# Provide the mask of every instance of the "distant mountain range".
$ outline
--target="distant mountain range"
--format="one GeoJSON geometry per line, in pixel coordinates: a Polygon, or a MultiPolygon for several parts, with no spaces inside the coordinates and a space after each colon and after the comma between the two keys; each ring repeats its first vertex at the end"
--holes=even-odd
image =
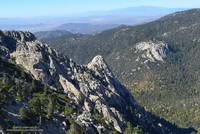
{"type": "Polygon", "coordinates": [[[149,23],[136,26],[122,26],[109,30],[93,35],[85,35],[78,37],[61,36],[53,39],[43,39],[42,41],[48,44],[62,53],[70,57],[79,63],[86,64],[97,54],[104,56],[107,62],[118,77],[127,87],[133,91],[134,95],[144,107],[154,113],[183,127],[191,126],[197,128],[199,127],[199,121],[200,105],[199,101],[200,97],[200,86],[199,82],[200,78],[200,70],[199,72],[200,63],[199,59],[200,55],[200,9],[193,9],[184,11],[171,14],[149,23]]]}
{"type": "Polygon", "coordinates": [[[56,37],[63,35],[70,34],[70,33],[77,34],[93,34],[104,31],[105,30],[111,29],[116,27],[120,25],[109,24],[105,25],[107,24],[102,25],[98,24],[80,23],[67,23],[69,24],[64,24],[57,27],[52,30],[47,31],[43,31],[35,32],[36,37],[40,38],[39,39],[43,38],[56,37]]]}
{"type": "Polygon", "coordinates": [[[174,12],[185,10],[189,9],[187,8],[169,8],[161,7],[145,6],[141,6],[137,7],[132,7],[117,9],[109,11],[101,12],[95,12],[90,14],[101,15],[119,15],[134,16],[132,15],[137,16],[159,16],[167,14],[174,12]]]}
{"type": "Polygon", "coordinates": [[[70,32],[73,33],[89,34],[101,32],[105,30],[111,29],[116,27],[120,25],[114,24],[116,25],[112,24],[97,24],[81,23],[67,23],[69,24],[64,24],[54,29],[59,30],[65,30],[70,32]]]}
{"type": "Polygon", "coordinates": [[[168,14],[171,13],[178,11],[187,10],[184,8],[170,8],[154,7],[150,7],[143,6],[139,7],[134,7],[119,9],[108,11],[90,12],[72,16],[51,17],[47,17],[25,18],[0,18],[0,28],[4,30],[19,30],[30,31],[34,32],[41,31],[58,30],[59,29],[63,30],[67,29],[68,30],[72,29],[72,32],[90,33],[97,32],[95,31],[100,32],[100,31],[112,28],[117,25],[125,24],[126,25],[135,25],[144,23],[149,22],[156,19],[168,14]]]}

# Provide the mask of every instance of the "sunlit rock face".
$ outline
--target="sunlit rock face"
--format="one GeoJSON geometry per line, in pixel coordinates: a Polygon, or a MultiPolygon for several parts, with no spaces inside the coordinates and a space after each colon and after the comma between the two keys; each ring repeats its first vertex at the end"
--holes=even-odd
{"type": "Polygon", "coordinates": [[[127,89],[122,86],[118,80],[116,79],[104,60],[102,56],[97,56],[87,65],[79,65],[74,62],[66,57],[61,57],[57,52],[46,45],[36,40],[34,36],[30,33],[26,32],[27,33],[12,31],[7,31],[2,33],[3,37],[3,41],[10,37],[12,40],[12,46],[5,42],[2,42],[1,46],[2,48],[1,50],[5,52],[8,57],[15,59],[16,64],[23,66],[35,79],[40,81],[51,86],[55,90],[60,90],[67,94],[70,99],[77,105],[82,109],[82,113],[78,116],[73,116],[74,119],[81,125],[85,127],[88,131],[92,132],[91,127],[102,133],[106,131],[103,125],[99,123],[94,123],[94,122],[91,116],[94,109],[99,113],[108,125],[112,125],[117,131],[122,133],[125,127],[127,122],[124,116],[124,109],[127,107],[136,105],[136,103],[127,89]]]}
{"type": "Polygon", "coordinates": [[[164,62],[164,59],[170,51],[168,44],[161,41],[155,41],[157,42],[149,41],[147,42],[143,42],[137,43],[135,49],[136,47],[136,53],[137,53],[141,52],[142,54],[140,58],[143,58],[147,61],[154,62],[161,61],[159,62],[164,62]]]}
{"type": "MultiPolygon", "coordinates": [[[[28,32],[4,31],[0,31],[0,59],[7,60],[6,62],[11,62],[20,66],[35,79],[51,87],[50,89],[60,92],[68,96],[67,98],[70,104],[79,109],[79,113],[74,113],[68,116],[83,128],[84,128],[86,134],[111,134],[113,130],[123,134],[128,122],[135,125],[140,125],[145,130],[151,134],[161,134],[172,133],[176,129],[175,134],[189,134],[183,131],[167,121],[148,112],[143,108],[138,105],[130,93],[115,77],[102,56],[99,55],[95,57],[86,65],[81,65],[77,64],[72,60],[59,54],[48,46],[35,39],[34,35],[28,32]],[[100,116],[98,120],[94,118],[96,112],[100,116]]],[[[157,61],[164,62],[164,58],[167,53],[168,49],[167,45],[164,43],[155,43],[150,42],[146,43],[139,43],[135,49],[135,51],[139,53],[151,53],[152,57],[148,56],[146,58],[152,62],[157,61]]],[[[46,125],[41,127],[51,128],[48,132],[48,134],[55,134],[56,131],[61,130],[66,130],[62,127],[66,127],[65,117],[60,113],[56,113],[56,118],[48,121],[46,125]]],[[[64,131],[59,131],[58,134],[64,134],[64,131]]]]}

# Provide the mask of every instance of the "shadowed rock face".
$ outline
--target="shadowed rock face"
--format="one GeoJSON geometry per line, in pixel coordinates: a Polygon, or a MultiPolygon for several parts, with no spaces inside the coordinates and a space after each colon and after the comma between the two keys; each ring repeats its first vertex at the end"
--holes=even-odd
{"type": "Polygon", "coordinates": [[[8,37],[15,39],[14,40],[23,42],[28,41],[32,41],[36,40],[36,37],[34,36],[35,35],[29,32],[15,31],[4,31],[4,35],[8,37]]]}
{"type": "Polygon", "coordinates": [[[92,114],[94,110],[99,113],[107,125],[114,127],[115,130],[121,133],[123,133],[124,130],[128,121],[132,122],[130,123],[141,125],[145,131],[149,131],[149,133],[156,134],[162,134],[171,132],[176,133],[185,132],[189,133],[191,131],[183,131],[175,126],[166,121],[155,116],[150,113],[146,112],[143,108],[139,106],[127,89],[116,79],[104,60],[101,56],[97,56],[87,65],[79,65],[74,62],[70,59],[60,56],[57,52],[46,45],[36,40],[34,36],[30,33],[26,32],[7,31],[5,32],[1,32],[1,36],[0,50],[7,54],[3,54],[4,57],[11,58],[15,59],[16,64],[23,66],[35,79],[47,84],[52,87],[52,89],[60,91],[66,93],[71,100],[76,105],[81,109],[82,113],[76,116],[72,114],[72,117],[75,121],[86,129],[86,133],[110,133],[101,122],[95,122],[92,118],[92,114]],[[9,42],[8,39],[11,39],[12,42],[9,42]]]}
{"type": "Polygon", "coordinates": [[[11,52],[15,50],[19,42],[23,42],[30,41],[28,42],[34,41],[36,40],[35,36],[31,33],[30,32],[14,31],[0,31],[0,47],[1,47],[0,51],[1,51],[0,55],[6,57],[10,56],[9,55],[9,52],[11,52]]]}

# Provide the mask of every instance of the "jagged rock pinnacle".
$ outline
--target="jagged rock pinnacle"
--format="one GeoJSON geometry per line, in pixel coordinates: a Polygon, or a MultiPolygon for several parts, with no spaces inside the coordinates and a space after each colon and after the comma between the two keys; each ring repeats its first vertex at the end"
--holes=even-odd
{"type": "MultiPolygon", "coordinates": [[[[57,52],[52,49],[39,41],[35,40],[34,36],[28,32],[5,31],[4,34],[5,38],[10,38],[14,40],[13,45],[12,51],[9,51],[8,54],[15,59],[16,64],[23,66],[34,78],[52,87],[56,90],[58,90],[58,86],[62,88],[61,91],[66,94],[72,101],[82,109],[82,112],[79,116],[73,117],[80,125],[87,128],[91,126],[99,131],[103,131],[106,129],[99,123],[94,125],[91,115],[91,109],[96,109],[101,116],[102,114],[102,118],[107,119],[107,124],[114,124],[112,125],[118,132],[122,133],[126,125],[126,120],[125,115],[122,110],[129,106],[133,106],[135,103],[127,89],[122,86],[114,77],[107,65],[102,56],[97,56],[86,66],[79,65],[72,61],[67,58],[64,59],[57,55],[57,52]],[[128,97],[132,101],[126,102],[128,97]],[[79,104],[81,100],[84,105],[79,104]],[[100,128],[103,130],[98,130],[100,128]],[[81,98],[84,98],[83,101],[81,98]]],[[[7,42],[3,42],[5,49],[8,45],[7,42]]]]}

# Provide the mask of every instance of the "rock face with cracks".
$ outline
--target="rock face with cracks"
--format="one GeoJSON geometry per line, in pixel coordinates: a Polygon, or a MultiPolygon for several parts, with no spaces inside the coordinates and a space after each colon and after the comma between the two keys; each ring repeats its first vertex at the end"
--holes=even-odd
{"type": "MultiPolygon", "coordinates": [[[[107,65],[102,56],[97,56],[93,58],[93,60],[86,65],[81,65],[77,64],[68,58],[60,55],[53,49],[37,40],[33,34],[28,32],[6,31],[0,31],[0,54],[1,60],[5,60],[16,64],[22,66],[26,72],[32,75],[33,78],[51,87],[52,90],[58,91],[66,94],[72,103],[81,111],[78,115],[74,114],[69,116],[78,124],[85,129],[85,134],[92,134],[96,133],[103,134],[110,134],[112,129],[122,134],[126,128],[128,121],[135,125],[140,125],[144,131],[150,132],[150,134],[164,134],[169,133],[178,134],[180,133],[185,134],[189,134],[191,130],[183,130],[178,128],[174,125],[146,111],[138,105],[130,93],[115,77],[107,65]],[[97,114],[101,117],[98,120],[93,117],[97,114]]],[[[136,48],[139,50],[148,50],[155,54],[154,57],[157,61],[162,59],[156,56],[158,53],[161,54],[160,48],[163,48],[163,45],[153,48],[149,48],[147,44],[142,43],[136,48]]],[[[63,127],[63,119],[59,117],[60,119],[58,123],[60,122],[59,126],[63,127]]],[[[54,123],[50,121],[48,127],[53,129],[54,123]]],[[[53,134],[53,132],[48,131],[48,134],[53,134]]],[[[64,134],[64,132],[57,132],[60,134],[64,134]]]]}
{"type": "Polygon", "coordinates": [[[167,46],[169,45],[161,41],[153,42],[154,41],[149,41],[147,42],[141,42],[137,44],[136,45],[136,53],[139,52],[143,52],[142,56],[140,57],[143,58],[147,61],[154,62],[161,61],[159,62],[164,62],[164,59],[170,51],[169,47],[167,46]]]}
{"type": "Polygon", "coordinates": [[[97,56],[87,65],[79,65],[72,61],[72,60],[65,57],[61,57],[57,52],[46,45],[36,40],[31,33],[25,32],[6,31],[2,34],[2,38],[1,47],[6,49],[7,57],[15,59],[16,64],[23,66],[36,80],[39,80],[46,84],[50,86],[55,90],[60,90],[67,94],[69,98],[73,100],[77,105],[84,104],[81,106],[82,112],[83,111],[81,115],[74,117],[77,122],[81,125],[85,127],[87,131],[92,131],[105,132],[105,127],[98,123],[96,125],[91,118],[91,114],[95,109],[98,114],[102,115],[102,119],[109,125],[112,125],[117,131],[122,133],[125,127],[127,122],[122,113],[124,109],[128,106],[133,106],[136,104],[128,90],[121,85],[116,79],[101,56],[97,56]],[[3,42],[7,38],[9,38],[12,37],[12,47],[10,44],[3,42]],[[91,130],[92,127],[95,130],[91,130]]]}

